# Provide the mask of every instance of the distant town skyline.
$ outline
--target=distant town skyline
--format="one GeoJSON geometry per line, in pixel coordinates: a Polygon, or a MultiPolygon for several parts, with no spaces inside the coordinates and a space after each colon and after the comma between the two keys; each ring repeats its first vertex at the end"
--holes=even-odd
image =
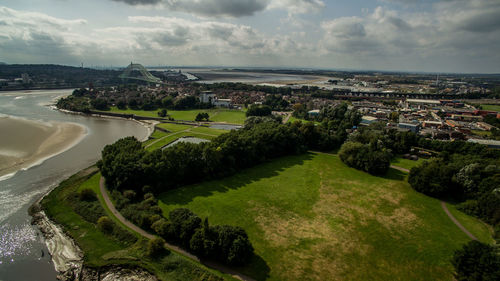
{"type": "Polygon", "coordinates": [[[47,63],[71,65],[124,66],[131,61],[147,65],[262,67],[318,68],[364,70],[471,73],[500,73],[500,0],[375,0],[371,1],[351,0],[183,0],[93,0],[85,1],[63,0],[4,0],[0,5],[0,61],[8,63],[47,63]]]}

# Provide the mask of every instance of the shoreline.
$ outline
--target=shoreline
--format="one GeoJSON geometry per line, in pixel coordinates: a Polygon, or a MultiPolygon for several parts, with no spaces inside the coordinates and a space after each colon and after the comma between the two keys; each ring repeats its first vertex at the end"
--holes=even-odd
{"type": "Polygon", "coordinates": [[[160,122],[156,120],[150,119],[139,120],[131,118],[127,118],[116,116],[103,115],[94,113],[88,114],[82,112],[74,111],[63,109],[57,108],[54,104],[53,106],[52,104],[51,109],[62,112],[62,113],[78,115],[95,117],[98,118],[109,119],[126,120],[135,122],[145,127],[148,131],[146,135],[143,139],[142,139],[138,141],[143,142],[149,139],[149,138],[153,133],[155,129],[155,126],[160,123],[160,122]]]}
{"type": "MultiPolygon", "coordinates": [[[[60,154],[72,148],[82,141],[89,133],[86,127],[76,123],[66,122],[57,122],[53,121],[45,122],[20,118],[13,116],[8,116],[3,118],[9,122],[17,122],[19,126],[31,127],[27,130],[35,130],[42,135],[42,140],[31,144],[23,150],[19,150],[15,145],[10,144],[0,155],[3,155],[4,167],[0,167],[0,181],[8,179],[16,175],[19,171],[23,171],[40,165],[47,160],[60,154]]],[[[41,137],[36,134],[35,138],[41,137]]]]}
{"type": "MultiPolygon", "coordinates": [[[[84,253],[70,236],[66,234],[61,226],[52,220],[46,215],[41,206],[41,202],[45,197],[56,189],[65,179],[62,180],[35,202],[30,208],[29,214],[32,218],[31,224],[35,226],[42,234],[43,240],[48,249],[55,268],[58,273],[58,280],[71,281],[94,281],[96,276],[100,276],[102,280],[107,280],[128,281],[132,280],[157,281],[158,279],[145,270],[140,268],[124,268],[120,266],[108,266],[101,271],[91,268],[85,266],[83,261],[84,253]]],[[[131,119],[147,128],[147,133],[142,142],[150,138],[158,121],[138,120],[131,119]]],[[[53,109],[68,114],[72,114],[87,115],[80,112],[76,112],[65,110],[52,106],[53,109]]],[[[132,120],[119,117],[101,116],[92,114],[91,116],[99,118],[112,118],[124,120],[132,120]]],[[[77,174],[88,169],[87,168],[75,173],[77,174]]]]}

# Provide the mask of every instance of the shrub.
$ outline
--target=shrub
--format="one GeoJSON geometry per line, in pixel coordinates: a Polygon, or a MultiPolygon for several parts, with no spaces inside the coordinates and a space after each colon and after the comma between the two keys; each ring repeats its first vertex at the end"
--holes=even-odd
{"type": "Polygon", "coordinates": [[[97,224],[98,229],[104,233],[109,234],[111,234],[112,233],[114,228],[114,224],[111,219],[110,220],[107,216],[103,216],[98,219],[97,224]]]}
{"type": "Polygon", "coordinates": [[[86,188],[82,190],[81,190],[79,194],[79,199],[83,201],[93,201],[97,199],[97,195],[96,194],[92,189],[86,188]]]}
{"type": "Polygon", "coordinates": [[[162,238],[156,237],[150,240],[149,240],[147,248],[147,255],[153,258],[157,258],[166,253],[166,250],[164,246],[165,245],[165,241],[162,238]]]}

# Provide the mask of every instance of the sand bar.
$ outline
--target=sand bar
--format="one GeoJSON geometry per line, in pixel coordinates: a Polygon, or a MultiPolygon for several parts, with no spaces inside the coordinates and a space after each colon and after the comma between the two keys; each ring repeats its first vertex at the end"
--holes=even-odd
{"type": "Polygon", "coordinates": [[[7,116],[5,117],[0,117],[0,180],[5,179],[12,175],[19,170],[28,168],[38,164],[49,158],[65,151],[78,143],[86,135],[87,131],[85,127],[74,123],[52,122],[40,122],[7,116]]]}

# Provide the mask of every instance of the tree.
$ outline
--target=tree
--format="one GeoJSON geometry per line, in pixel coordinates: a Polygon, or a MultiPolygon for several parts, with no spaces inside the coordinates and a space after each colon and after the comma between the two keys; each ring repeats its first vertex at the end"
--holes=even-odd
{"type": "Polygon", "coordinates": [[[192,237],[201,224],[201,219],[197,215],[193,213],[188,209],[182,208],[172,210],[169,214],[169,218],[173,228],[175,236],[182,245],[189,248],[189,243],[192,237]]]}
{"type": "Polygon", "coordinates": [[[202,121],[204,120],[209,121],[209,114],[207,113],[198,113],[195,118],[195,121],[202,121]]]}
{"type": "Polygon", "coordinates": [[[105,233],[109,234],[113,232],[114,226],[114,224],[107,216],[103,216],[98,219],[97,224],[98,229],[104,233],[105,233]]]}
{"type": "Polygon", "coordinates": [[[109,109],[108,105],[107,100],[106,100],[102,98],[97,98],[92,100],[91,99],[91,103],[92,107],[98,110],[107,110],[109,109]]]}
{"type": "Polygon", "coordinates": [[[500,280],[500,256],[497,250],[493,247],[474,240],[468,243],[461,249],[456,251],[452,259],[452,263],[455,269],[456,273],[455,275],[458,281],[489,281],[500,280]]]}
{"type": "Polygon", "coordinates": [[[158,116],[161,117],[166,117],[167,115],[167,110],[164,108],[159,111],[158,112],[158,116]]]}
{"type": "Polygon", "coordinates": [[[252,116],[268,116],[272,114],[272,112],[271,107],[270,107],[266,105],[251,105],[247,111],[246,114],[247,117],[252,116]]]}

